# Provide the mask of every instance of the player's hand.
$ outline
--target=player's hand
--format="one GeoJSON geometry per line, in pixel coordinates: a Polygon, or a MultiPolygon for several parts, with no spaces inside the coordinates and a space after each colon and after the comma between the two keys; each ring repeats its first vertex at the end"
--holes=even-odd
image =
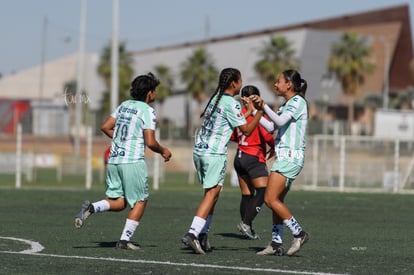
{"type": "Polygon", "coordinates": [[[241,99],[247,110],[247,112],[249,115],[256,110],[256,109],[252,101],[249,97],[242,97],[241,99]]]}
{"type": "Polygon", "coordinates": [[[163,154],[161,154],[164,159],[165,162],[169,161],[172,156],[171,152],[166,148],[164,148],[163,152],[161,153],[163,154]]]}
{"type": "Polygon", "coordinates": [[[252,95],[249,97],[252,102],[253,102],[254,106],[257,110],[263,110],[264,105],[264,101],[258,96],[256,95],[252,95]]]}

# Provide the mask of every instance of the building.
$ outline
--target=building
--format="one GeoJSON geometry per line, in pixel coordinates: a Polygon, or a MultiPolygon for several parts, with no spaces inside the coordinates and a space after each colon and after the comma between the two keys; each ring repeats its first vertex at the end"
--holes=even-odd
{"type": "MultiPolygon", "coordinates": [[[[413,57],[413,48],[408,4],[393,7],[307,22],[228,36],[133,52],[135,73],[139,74],[153,71],[154,66],[162,64],[171,68],[178,82],[180,64],[186,60],[194,50],[203,45],[213,58],[217,68],[235,67],[241,70],[245,84],[257,85],[261,90],[265,101],[275,101],[272,93],[256,75],[252,65],[258,60],[259,50],[272,36],[284,36],[291,43],[301,64],[301,73],[308,82],[307,98],[311,101],[328,99],[330,104],[340,105],[345,103],[339,84],[327,85],[323,78],[332,43],[339,40],[343,32],[356,32],[369,37],[373,48],[372,60],[376,66],[374,74],[367,77],[365,83],[361,88],[361,97],[369,93],[383,94],[385,80],[388,75],[390,91],[395,92],[412,84],[409,68],[409,64],[413,57]],[[389,74],[387,74],[387,60],[389,60],[389,74]]],[[[75,80],[76,73],[77,55],[71,55],[27,70],[17,74],[0,79],[0,92],[4,105],[5,100],[46,101],[53,102],[54,111],[59,106],[70,115],[71,107],[65,96],[65,83],[75,80]]],[[[84,89],[87,93],[89,108],[94,113],[99,109],[102,92],[104,88],[103,81],[96,75],[96,68],[99,61],[99,54],[86,55],[84,75],[84,89]]],[[[178,127],[184,127],[186,123],[185,95],[177,95],[167,99],[164,105],[163,116],[171,121],[178,127]]],[[[10,121],[15,124],[24,114],[18,113],[18,118],[11,116],[10,121]]],[[[47,134],[62,134],[61,130],[47,131],[47,134]]],[[[198,111],[193,101],[190,106],[193,113],[198,111]]],[[[32,125],[45,125],[45,122],[32,122],[32,125]]],[[[76,97],[74,103],[86,103],[76,97]]],[[[176,89],[183,89],[182,84],[177,83],[176,89]]],[[[46,115],[32,116],[42,120],[46,115]]],[[[37,106],[43,106],[38,104],[33,106],[28,112],[37,106]]],[[[65,128],[70,132],[70,126],[65,128]]],[[[73,120],[68,118],[68,123],[73,120]]],[[[4,127],[0,132],[5,132],[4,127]]]]}

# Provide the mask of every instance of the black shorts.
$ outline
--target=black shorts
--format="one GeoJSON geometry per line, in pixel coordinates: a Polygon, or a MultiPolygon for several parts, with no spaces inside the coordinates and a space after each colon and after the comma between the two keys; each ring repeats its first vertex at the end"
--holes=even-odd
{"type": "Polygon", "coordinates": [[[266,177],[268,176],[268,172],[267,168],[266,163],[260,162],[258,158],[258,157],[247,154],[244,153],[238,150],[234,160],[234,167],[236,171],[239,176],[247,176],[251,179],[253,179],[261,177],[266,177]]]}

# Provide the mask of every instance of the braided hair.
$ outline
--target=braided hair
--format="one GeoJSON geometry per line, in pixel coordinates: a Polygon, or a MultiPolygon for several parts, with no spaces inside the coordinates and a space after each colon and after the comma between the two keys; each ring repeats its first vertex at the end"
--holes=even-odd
{"type": "Polygon", "coordinates": [[[219,78],[219,83],[214,93],[211,97],[200,117],[206,116],[206,118],[210,118],[216,109],[220,100],[226,89],[228,89],[233,81],[237,82],[241,77],[241,74],[239,70],[234,68],[226,68],[221,71],[219,78]],[[210,113],[209,114],[205,114],[207,109],[210,104],[212,100],[217,94],[218,94],[217,98],[213,107],[210,113]]]}
{"type": "Polygon", "coordinates": [[[145,101],[147,95],[149,91],[154,91],[156,88],[160,83],[160,82],[151,72],[145,75],[143,75],[137,76],[131,83],[131,85],[130,94],[133,99],[139,101],[145,101]]]}

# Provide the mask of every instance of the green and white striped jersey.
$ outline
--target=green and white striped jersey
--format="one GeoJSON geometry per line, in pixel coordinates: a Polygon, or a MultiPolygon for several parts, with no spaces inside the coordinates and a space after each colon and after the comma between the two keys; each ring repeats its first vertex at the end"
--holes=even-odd
{"type": "Polygon", "coordinates": [[[291,98],[283,105],[279,109],[277,113],[279,114],[286,113],[290,113],[292,119],[287,123],[279,128],[275,140],[275,149],[276,153],[289,149],[293,154],[297,154],[296,159],[300,159],[299,163],[303,162],[303,153],[306,147],[306,133],[308,118],[308,114],[307,103],[305,99],[299,95],[295,95],[295,96],[291,98]],[[298,156],[302,155],[302,157],[298,156]]]}
{"type": "Polygon", "coordinates": [[[217,99],[218,94],[212,99],[206,111],[204,120],[201,127],[196,136],[194,151],[194,154],[206,156],[213,155],[227,155],[227,145],[230,139],[233,129],[241,125],[246,124],[246,120],[241,111],[241,106],[239,102],[235,100],[232,96],[224,94],[221,98],[214,113],[211,114],[212,109],[217,99]]]}
{"type": "Polygon", "coordinates": [[[145,147],[144,130],[148,129],[155,130],[156,128],[156,117],[154,109],[144,102],[135,100],[127,100],[117,107],[117,109],[110,115],[116,119],[116,123],[112,140],[110,156],[107,163],[116,164],[133,163],[144,159],[145,151],[145,147]]]}

